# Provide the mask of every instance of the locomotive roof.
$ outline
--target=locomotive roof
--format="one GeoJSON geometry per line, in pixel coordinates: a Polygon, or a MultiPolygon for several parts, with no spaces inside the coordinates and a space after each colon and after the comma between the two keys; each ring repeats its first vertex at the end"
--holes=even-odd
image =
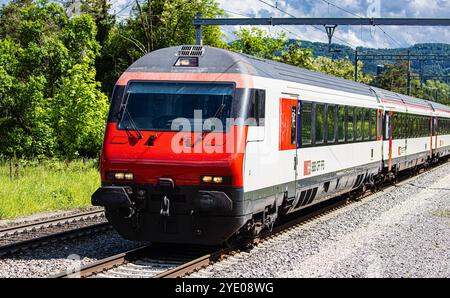
{"type": "Polygon", "coordinates": [[[139,59],[128,68],[126,72],[187,72],[210,73],[234,73],[245,74],[288,81],[336,90],[364,95],[374,97],[374,90],[380,98],[400,104],[407,104],[415,106],[444,110],[450,113],[450,107],[440,104],[373,87],[360,83],[336,77],[270,60],[255,57],[245,54],[203,45],[197,53],[199,57],[198,62],[198,67],[175,67],[178,58],[183,55],[185,49],[191,47],[195,47],[199,50],[199,46],[175,46],[157,50],[147,54],[139,59]]]}

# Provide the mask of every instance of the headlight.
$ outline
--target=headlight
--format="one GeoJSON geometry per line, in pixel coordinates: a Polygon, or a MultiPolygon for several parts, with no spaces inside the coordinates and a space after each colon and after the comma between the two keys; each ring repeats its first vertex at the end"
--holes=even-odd
{"type": "Polygon", "coordinates": [[[213,181],[214,183],[218,183],[219,184],[223,182],[223,177],[213,177],[213,181]]]}
{"type": "Polygon", "coordinates": [[[201,179],[202,183],[211,184],[231,184],[231,177],[227,176],[201,176],[201,179]]]}
{"type": "Polygon", "coordinates": [[[107,179],[110,180],[126,180],[131,181],[134,179],[134,175],[133,173],[125,172],[107,172],[106,175],[107,179]]]}
{"type": "Polygon", "coordinates": [[[125,176],[125,175],[126,174],[122,173],[118,172],[120,173],[115,173],[114,175],[114,179],[119,180],[123,180],[125,176]]]}
{"type": "Polygon", "coordinates": [[[203,176],[202,178],[202,182],[207,183],[211,183],[213,179],[213,177],[211,176],[203,176]]]}

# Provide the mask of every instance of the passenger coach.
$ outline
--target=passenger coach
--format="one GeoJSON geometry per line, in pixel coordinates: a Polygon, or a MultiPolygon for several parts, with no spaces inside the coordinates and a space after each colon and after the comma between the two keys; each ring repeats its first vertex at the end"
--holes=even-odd
{"type": "Polygon", "coordinates": [[[170,243],[220,244],[256,235],[264,229],[271,229],[277,219],[287,214],[347,192],[356,192],[396,176],[399,171],[419,168],[448,155],[450,151],[450,111],[449,107],[295,67],[217,48],[202,46],[180,46],[163,49],[147,54],[129,67],[118,80],[112,97],[101,157],[101,172],[102,186],[92,196],[92,204],[105,207],[107,218],[122,236],[128,239],[170,243]]]}

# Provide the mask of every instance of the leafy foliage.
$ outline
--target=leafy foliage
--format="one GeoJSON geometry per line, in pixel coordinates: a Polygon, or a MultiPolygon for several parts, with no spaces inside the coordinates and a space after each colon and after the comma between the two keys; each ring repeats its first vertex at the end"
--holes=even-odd
{"type": "MultiPolygon", "coordinates": [[[[109,92],[113,89],[113,85],[121,73],[133,62],[147,53],[157,49],[184,44],[195,44],[195,28],[192,24],[192,20],[199,11],[207,18],[215,18],[223,14],[217,1],[211,0],[188,1],[184,0],[149,0],[141,1],[135,0],[131,17],[121,23],[116,23],[109,32],[108,37],[104,42],[101,56],[102,66],[98,68],[99,74],[98,78],[104,87],[104,91],[109,92]]],[[[223,35],[218,26],[204,26],[203,31],[203,44],[218,47],[225,47],[226,43],[222,39],[223,35]]]]}
{"type": "MultiPolygon", "coordinates": [[[[378,87],[396,92],[406,94],[407,92],[407,63],[403,61],[392,64],[386,64],[382,73],[375,78],[373,84],[378,87]]],[[[421,82],[417,79],[411,79],[411,95],[415,97],[435,101],[444,104],[450,104],[450,86],[445,83],[437,81],[429,80],[426,82],[421,82]]],[[[416,74],[412,73],[412,77],[416,74]]]]}
{"type": "Polygon", "coordinates": [[[98,150],[102,140],[105,123],[105,115],[108,108],[107,99],[105,95],[99,91],[99,83],[95,81],[95,70],[91,67],[85,64],[78,64],[68,71],[67,77],[62,80],[60,91],[55,97],[52,104],[52,121],[56,133],[56,140],[60,147],[60,153],[64,156],[71,158],[75,158],[79,155],[84,156],[89,156],[95,154],[98,150]]]}
{"type": "Polygon", "coordinates": [[[89,131],[99,126],[92,127],[92,123],[104,123],[107,101],[106,97],[99,92],[99,84],[92,82],[92,77],[95,73],[94,63],[99,51],[99,45],[95,39],[97,30],[94,22],[90,16],[85,15],[69,20],[66,15],[62,6],[44,1],[33,2],[25,0],[15,0],[0,10],[0,87],[0,121],[2,129],[0,131],[0,151],[1,155],[34,156],[76,156],[81,152],[87,156],[96,156],[101,144],[101,138],[81,138],[89,144],[89,148],[77,141],[67,148],[67,142],[73,142],[73,133],[61,128],[61,123],[70,118],[84,119],[84,124],[77,127],[81,131],[89,131]],[[73,102],[68,87],[70,80],[72,85],[76,82],[78,90],[74,90],[77,104],[67,105],[73,102]],[[79,114],[86,101],[96,113],[79,114]],[[58,114],[54,111],[62,111],[64,106],[66,114],[58,114]],[[77,71],[84,74],[76,76],[77,71]],[[63,137],[66,142],[60,142],[63,137]]]}
{"type": "MultiPolygon", "coordinates": [[[[339,77],[351,80],[354,80],[354,66],[350,60],[341,59],[337,60],[333,60],[327,57],[322,57],[314,58],[310,49],[304,49],[299,41],[293,42],[286,39],[284,34],[280,34],[276,37],[272,37],[261,29],[254,27],[249,28],[244,28],[235,32],[237,40],[231,42],[230,49],[263,58],[277,61],[339,77]]],[[[360,73],[359,82],[368,83],[373,79],[371,77],[362,73],[363,65],[361,61],[358,65],[358,69],[360,73]]]]}
{"type": "MultiPolygon", "coordinates": [[[[382,49],[366,48],[362,47],[358,48],[358,52],[366,54],[392,55],[393,54],[406,54],[408,50],[413,54],[425,55],[434,54],[448,54],[450,51],[450,45],[442,43],[427,43],[425,44],[417,44],[407,48],[396,48],[382,49]]],[[[346,59],[354,61],[355,50],[345,45],[335,44],[332,45],[334,51],[330,53],[328,50],[328,44],[318,42],[302,41],[301,47],[312,50],[314,57],[318,57],[322,56],[337,59],[346,59]]],[[[414,72],[437,76],[448,74],[450,70],[450,59],[442,60],[430,60],[428,59],[424,61],[413,60],[411,66],[414,72]]],[[[378,60],[374,61],[366,60],[363,67],[363,72],[373,75],[377,74],[377,65],[397,63],[396,61],[384,60],[378,60]]],[[[289,43],[295,43],[297,40],[289,40],[289,43]]]]}
{"type": "Polygon", "coordinates": [[[235,33],[237,40],[232,41],[230,48],[232,50],[267,59],[274,59],[278,53],[279,53],[284,49],[284,45],[287,41],[285,34],[281,34],[274,38],[273,38],[260,28],[254,27],[248,28],[243,28],[235,33]]]}
{"type": "MultiPolygon", "coordinates": [[[[314,70],[327,74],[346,79],[350,80],[354,80],[355,74],[355,68],[353,63],[349,60],[341,59],[337,60],[333,60],[329,58],[325,57],[319,57],[314,61],[313,66],[314,70]]],[[[363,74],[362,69],[364,63],[360,62],[358,64],[358,73],[359,71],[358,81],[364,83],[368,84],[372,81],[372,77],[368,75],[363,74]]]]}
{"type": "Polygon", "coordinates": [[[311,49],[305,49],[301,48],[301,44],[298,40],[296,43],[289,44],[282,52],[280,57],[275,57],[275,60],[279,61],[299,67],[302,67],[308,69],[314,69],[314,61],[311,49]]]}

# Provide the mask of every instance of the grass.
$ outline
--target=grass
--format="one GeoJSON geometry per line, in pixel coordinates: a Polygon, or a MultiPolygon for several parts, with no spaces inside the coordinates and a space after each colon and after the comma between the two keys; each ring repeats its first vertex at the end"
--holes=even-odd
{"type": "Polygon", "coordinates": [[[439,217],[445,217],[450,218],[450,210],[441,210],[433,212],[433,215],[439,217]]]}
{"type": "Polygon", "coordinates": [[[100,186],[100,179],[95,160],[80,160],[69,162],[50,160],[44,161],[20,161],[20,177],[11,181],[9,161],[0,161],[0,219],[11,219],[40,212],[58,210],[65,210],[75,208],[81,208],[90,206],[90,200],[91,194],[100,186]]]}

